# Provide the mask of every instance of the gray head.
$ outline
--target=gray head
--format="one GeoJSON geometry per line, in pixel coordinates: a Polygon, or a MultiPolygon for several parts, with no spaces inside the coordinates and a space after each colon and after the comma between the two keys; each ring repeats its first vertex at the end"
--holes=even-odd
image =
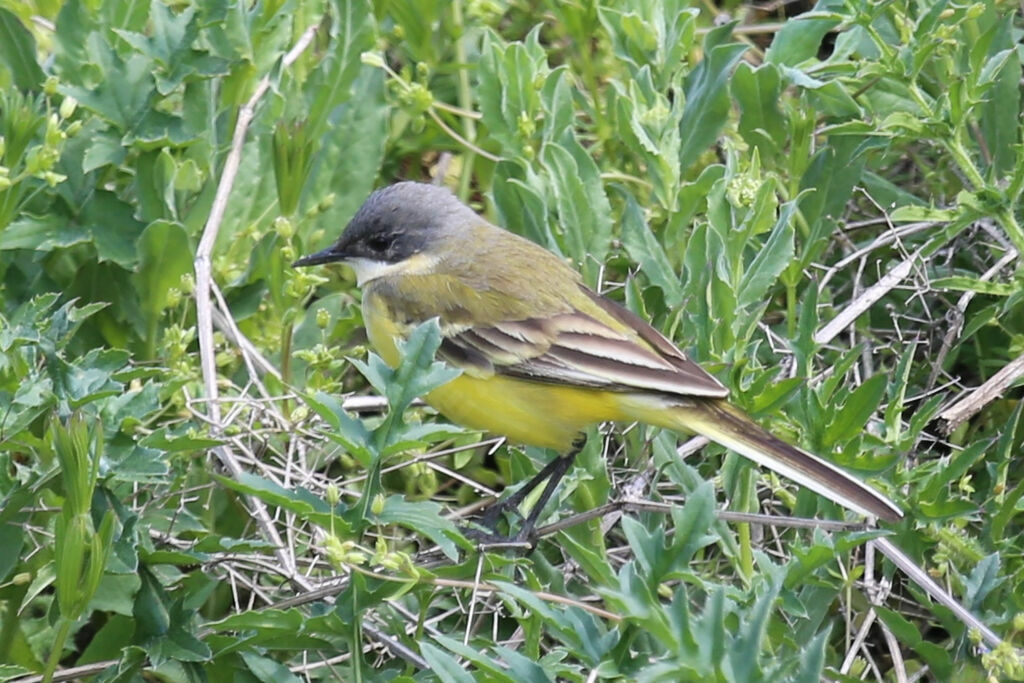
{"type": "Polygon", "coordinates": [[[413,182],[402,182],[375,191],[366,200],[349,223],[336,243],[326,249],[299,259],[292,266],[307,266],[339,261],[357,263],[395,264],[426,250],[440,238],[457,237],[452,231],[471,224],[477,215],[462,203],[445,187],[413,182]]]}

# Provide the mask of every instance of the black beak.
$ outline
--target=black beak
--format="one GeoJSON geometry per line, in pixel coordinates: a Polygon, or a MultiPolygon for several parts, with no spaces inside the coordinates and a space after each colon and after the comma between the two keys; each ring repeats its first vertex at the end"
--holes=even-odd
{"type": "Polygon", "coordinates": [[[347,257],[343,250],[337,248],[337,244],[313,254],[302,257],[291,264],[294,267],[300,267],[311,266],[341,261],[347,257]]]}

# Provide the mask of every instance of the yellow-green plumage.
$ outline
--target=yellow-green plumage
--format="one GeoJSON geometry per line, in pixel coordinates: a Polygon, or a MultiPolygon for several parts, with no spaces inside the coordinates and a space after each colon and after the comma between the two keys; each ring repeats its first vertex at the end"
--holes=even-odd
{"type": "Polygon", "coordinates": [[[454,422],[504,435],[515,441],[566,451],[586,426],[605,421],[638,421],[679,431],[700,433],[855,511],[895,521],[902,513],[888,499],[831,464],[774,437],[726,401],[727,390],[642,319],[582,286],[578,274],[553,254],[531,242],[487,223],[442,188],[403,182],[372,194],[334,247],[297,262],[301,266],[341,259],[353,265],[363,288],[363,314],[371,344],[390,365],[399,362],[395,339],[404,336],[412,325],[438,317],[444,339],[438,355],[463,370],[459,377],[426,395],[425,400],[454,422]]]}

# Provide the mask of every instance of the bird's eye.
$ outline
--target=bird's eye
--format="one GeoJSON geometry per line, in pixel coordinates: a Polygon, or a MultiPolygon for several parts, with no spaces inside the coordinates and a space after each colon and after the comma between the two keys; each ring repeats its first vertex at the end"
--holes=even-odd
{"type": "Polygon", "coordinates": [[[367,245],[372,251],[380,253],[387,251],[392,244],[392,239],[389,235],[377,234],[368,238],[367,245]]]}

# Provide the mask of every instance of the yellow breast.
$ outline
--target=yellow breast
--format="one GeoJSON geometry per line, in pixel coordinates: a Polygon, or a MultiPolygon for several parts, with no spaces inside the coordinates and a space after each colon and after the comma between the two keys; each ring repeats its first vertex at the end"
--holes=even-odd
{"type": "MultiPolygon", "coordinates": [[[[537,382],[497,375],[480,376],[465,372],[459,377],[427,394],[424,400],[456,424],[505,436],[514,442],[567,451],[582,429],[592,424],[615,419],[619,416],[618,395],[612,392],[537,382]]],[[[392,320],[385,304],[380,298],[367,293],[363,302],[363,315],[369,339],[374,348],[390,366],[398,365],[399,356],[395,340],[406,331],[392,320]]]]}

